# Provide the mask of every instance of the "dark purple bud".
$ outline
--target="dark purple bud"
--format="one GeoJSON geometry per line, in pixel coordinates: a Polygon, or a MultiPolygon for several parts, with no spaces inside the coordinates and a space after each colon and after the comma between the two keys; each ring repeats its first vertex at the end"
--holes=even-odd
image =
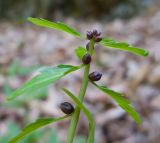
{"type": "Polygon", "coordinates": [[[101,79],[102,75],[101,73],[95,71],[95,72],[90,73],[89,75],[89,79],[92,81],[97,81],[101,79]]]}
{"type": "Polygon", "coordinates": [[[100,36],[96,36],[95,38],[95,42],[100,42],[102,39],[102,37],[100,36]]]}
{"type": "Polygon", "coordinates": [[[92,39],[93,35],[94,34],[90,31],[88,31],[87,34],[87,39],[90,40],[92,39]]]}
{"type": "Polygon", "coordinates": [[[74,112],[74,107],[72,106],[73,105],[67,102],[64,102],[60,104],[60,108],[62,111],[63,112],[66,114],[70,114],[74,112]]]}
{"type": "Polygon", "coordinates": [[[90,42],[89,41],[86,45],[86,49],[89,51],[90,42]]]}
{"type": "Polygon", "coordinates": [[[101,32],[97,32],[96,36],[100,36],[101,34],[101,32]]]}
{"type": "Polygon", "coordinates": [[[91,62],[91,58],[90,54],[85,54],[82,59],[83,64],[89,64],[91,62]]]}
{"type": "Polygon", "coordinates": [[[93,32],[92,32],[94,36],[97,36],[98,31],[97,30],[93,30],[93,32]]]}

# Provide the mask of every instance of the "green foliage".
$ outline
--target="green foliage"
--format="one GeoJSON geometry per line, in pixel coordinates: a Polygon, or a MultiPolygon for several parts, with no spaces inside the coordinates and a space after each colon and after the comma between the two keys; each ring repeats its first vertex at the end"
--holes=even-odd
{"type": "MultiPolygon", "coordinates": [[[[63,23],[59,22],[55,23],[56,22],[51,22],[47,20],[40,18],[35,18],[29,17],[28,20],[29,21],[39,26],[50,28],[51,28],[65,32],[66,32],[82,39],[83,39],[85,38],[82,38],[86,36],[81,36],[81,34],[71,27],[63,23]]],[[[118,42],[112,39],[108,38],[103,38],[101,42],[99,44],[105,47],[118,49],[121,50],[127,51],[132,53],[135,54],[143,56],[148,56],[149,52],[146,50],[136,47],[133,46],[127,43],[123,42],[118,42]]]]}
{"type": "Polygon", "coordinates": [[[53,83],[61,78],[67,74],[76,70],[80,69],[83,66],[78,66],[64,65],[60,65],[56,67],[50,67],[42,69],[38,72],[41,72],[36,76],[34,77],[30,80],[25,83],[19,88],[12,93],[7,99],[9,100],[14,99],[14,98],[23,94],[29,93],[39,89],[52,83],[53,83]]]}
{"type": "Polygon", "coordinates": [[[100,45],[110,48],[115,48],[121,50],[127,51],[138,55],[144,56],[148,56],[149,52],[143,49],[139,48],[133,46],[128,44],[129,43],[122,42],[118,42],[112,39],[108,38],[103,38],[101,42],[100,41],[100,45]]]}
{"type": "MultiPolygon", "coordinates": [[[[35,99],[40,100],[45,99],[47,97],[48,93],[48,88],[46,87],[44,87],[40,89],[32,93],[33,94],[29,94],[26,96],[21,96],[21,98],[17,98],[16,100],[12,100],[9,102],[2,102],[1,105],[2,107],[6,108],[10,108],[14,109],[12,108],[19,109],[17,108],[25,109],[25,108],[24,104],[25,105],[29,102],[35,99]]],[[[13,91],[8,85],[4,85],[3,91],[5,94],[6,95],[10,95],[13,91]],[[6,91],[7,90],[9,91],[6,91]]]]}
{"type": "MultiPolygon", "coordinates": [[[[15,134],[18,134],[21,130],[18,124],[14,122],[10,121],[8,121],[6,125],[7,125],[7,132],[3,135],[1,135],[0,139],[0,143],[8,143],[8,139],[13,137],[17,135],[15,134]]],[[[46,130],[38,130],[37,132],[33,132],[33,133],[28,135],[25,139],[21,140],[20,143],[25,143],[34,142],[34,143],[38,141],[40,138],[40,137],[42,138],[46,132],[46,130]]],[[[48,138],[50,137],[49,134],[49,132],[47,132],[48,138]]],[[[55,142],[53,143],[57,143],[59,142],[55,142]]],[[[53,134],[53,131],[52,132],[53,134]]],[[[55,132],[54,133],[55,135],[55,132]]]]}
{"type": "Polygon", "coordinates": [[[57,122],[62,120],[66,118],[67,117],[69,116],[62,116],[64,117],[54,118],[47,118],[39,119],[36,121],[32,123],[27,126],[16,136],[7,143],[16,143],[21,140],[27,135],[36,130],[50,124],[54,122],[57,122]]]}
{"type": "MultiPolygon", "coordinates": [[[[18,142],[23,143],[38,143],[39,141],[46,143],[60,143],[58,139],[58,137],[55,129],[53,128],[45,127],[47,128],[37,130],[32,132],[23,138],[24,139],[18,142]]],[[[14,137],[19,133],[20,133],[21,130],[17,123],[10,121],[8,121],[7,126],[7,133],[3,135],[1,135],[0,139],[0,143],[8,143],[8,139],[14,137]]],[[[83,137],[78,137],[80,136],[76,137],[75,142],[76,143],[85,143],[85,138],[83,137]]]]}
{"type": "MultiPolygon", "coordinates": [[[[84,75],[81,90],[79,96],[77,97],[68,90],[63,87],[63,91],[74,101],[77,106],[73,115],[71,122],[72,123],[70,127],[69,134],[68,143],[70,143],[73,141],[75,129],[77,124],[80,111],[82,110],[87,118],[89,123],[89,135],[86,143],[94,143],[94,134],[95,128],[94,119],[92,115],[88,109],[87,109],[83,103],[83,99],[88,85],[88,76],[90,67],[90,63],[87,65],[73,66],[71,65],[59,65],[56,67],[48,67],[39,69],[39,74],[34,77],[30,80],[25,83],[19,88],[12,93],[8,98],[8,100],[14,99],[14,98],[23,94],[29,94],[39,90],[40,89],[44,88],[50,84],[54,83],[66,75],[81,68],[85,66],[84,75]]],[[[149,54],[146,50],[132,46],[127,43],[121,42],[117,42],[111,39],[107,38],[101,38],[100,33],[95,30],[91,34],[86,36],[90,41],[89,46],[90,44],[88,52],[85,47],[79,47],[75,49],[75,53],[80,60],[82,60],[83,56],[88,53],[92,56],[94,51],[94,43],[99,44],[106,47],[113,48],[130,52],[138,55],[145,56],[149,54]]],[[[101,86],[93,82],[92,82],[97,88],[105,93],[115,100],[116,103],[123,109],[139,124],[142,122],[138,114],[128,100],[124,98],[122,94],[114,91],[105,86],[101,86]]],[[[18,135],[9,141],[9,143],[15,143],[23,139],[27,135],[34,131],[51,123],[63,120],[69,116],[65,116],[58,118],[49,118],[39,119],[25,127],[18,135]]],[[[39,26],[56,29],[70,34],[79,38],[84,39],[85,36],[81,36],[81,34],[73,28],[63,23],[59,22],[55,23],[56,22],[51,22],[47,20],[39,18],[33,18],[29,17],[27,20],[39,26]]],[[[11,68],[9,73],[14,74],[17,69],[17,65],[13,64],[11,68]]],[[[44,141],[49,143],[53,141],[50,140],[44,141]]],[[[10,92],[7,87],[5,92],[10,92]]],[[[56,139],[54,143],[58,142],[56,139]]]]}
{"type": "Polygon", "coordinates": [[[88,119],[89,123],[89,136],[87,142],[88,143],[94,143],[94,130],[95,126],[94,128],[95,124],[94,126],[94,121],[93,117],[90,112],[83,104],[79,99],[68,90],[64,88],[63,87],[63,91],[71,98],[72,98],[72,99],[76,104],[84,113],[88,119]]]}
{"type": "Polygon", "coordinates": [[[35,18],[29,17],[27,20],[39,26],[46,27],[47,28],[51,28],[61,31],[68,33],[74,36],[81,37],[80,33],[71,27],[61,22],[56,22],[58,23],[53,22],[40,18],[35,18]]]}
{"type": "Polygon", "coordinates": [[[93,83],[96,87],[105,93],[110,96],[117,102],[119,106],[127,112],[136,122],[136,123],[140,124],[141,123],[141,119],[138,114],[132,106],[130,102],[126,99],[125,99],[121,93],[116,92],[112,90],[107,87],[98,85],[94,83],[93,83]]]}
{"type": "Polygon", "coordinates": [[[87,51],[86,48],[82,47],[79,47],[75,49],[75,53],[80,60],[82,60],[83,57],[86,53],[87,55],[87,51]]]}

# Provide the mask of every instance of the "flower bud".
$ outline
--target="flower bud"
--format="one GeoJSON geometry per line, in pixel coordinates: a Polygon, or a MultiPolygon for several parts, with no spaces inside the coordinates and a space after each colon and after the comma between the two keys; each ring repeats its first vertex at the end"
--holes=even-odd
{"type": "Polygon", "coordinates": [[[85,54],[82,59],[83,64],[89,64],[91,62],[91,58],[90,54],[85,54]]]}
{"type": "Polygon", "coordinates": [[[88,52],[89,50],[90,43],[89,41],[86,45],[86,48],[88,52]]]}
{"type": "Polygon", "coordinates": [[[98,32],[95,28],[92,33],[93,33],[94,37],[95,35],[96,37],[98,32]]]}
{"type": "Polygon", "coordinates": [[[101,32],[97,32],[96,36],[100,36],[101,34],[101,32]]]}
{"type": "Polygon", "coordinates": [[[97,81],[101,79],[102,75],[101,73],[95,71],[95,72],[90,73],[89,75],[89,79],[92,81],[97,81]]]}
{"type": "Polygon", "coordinates": [[[90,31],[88,31],[87,34],[87,39],[90,40],[92,39],[93,35],[94,34],[90,31]]]}
{"type": "Polygon", "coordinates": [[[69,114],[73,113],[74,111],[74,107],[72,106],[73,105],[67,102],[64,102],[60,104],[60,107],[61,111],[68,115],[69,114]]]}
{"type": "Polygon", "coordinates": [[[100,36],[96,36],[95,38],[95,42],[100,42],[102,39],[102,37],[100,36]]]}

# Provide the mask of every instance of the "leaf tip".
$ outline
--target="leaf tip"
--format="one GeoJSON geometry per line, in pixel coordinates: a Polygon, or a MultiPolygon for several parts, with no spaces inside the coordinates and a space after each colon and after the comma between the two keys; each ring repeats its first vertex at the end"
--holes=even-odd
{"type": "Polygon", "coordinates": [[[139,126],[140,125],[142,124],[142,121],[140,117],[139,118],[136,122],[139,126]]]}
{"type": "Polygon", "coordinates": [[[28,17],[27,19],[29,22],[32,18],[33,17],[28,17]]]}
{"type": "Polygon", "coordinates": [[[61,89],[65,94],[68,90],[66,88],[61,88],[61,89]]]}
{"type": "Polygon", "coordinates": [[[6,98],[7,101],[11,101],[13,98],[14,97],[10,96],[6,98]]]}
{"type": "Polygon", "coordinates": [[[149,51],[145,50],[144,55],[145,57],[149,55],[149,51]]]}

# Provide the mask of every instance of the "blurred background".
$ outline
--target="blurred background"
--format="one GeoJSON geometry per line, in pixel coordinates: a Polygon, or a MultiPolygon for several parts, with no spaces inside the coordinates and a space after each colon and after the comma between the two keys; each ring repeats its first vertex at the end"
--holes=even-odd
{"type": "MultiPolygon", "coordinates": [[[[132,101],[134,106],[140,114],[143,120],[142,125],[138,126],[133,120],[108,97],[90,85],[87,91],[85,99],[85,103],[94,115],[96,124],[96,133],[95,137],[96,143],[160,143],[160,47],[160,1],[158,0],[64,0],[29,0],[25,1],[19,0],[0,0],[0,143],[7,143],[10,138],[14,136],[27,124],[35,120],[39,117],[58,117],[63,115],[58,106],[63,101],[71,101],[60,91],[61,87],[65,87],[75,93],[78,93],[81,83],[82,71],[77,71],[69,75],[47,88],[41,90],[41,92],[21,97],[8,103],[5,99],[13,91],[20,86],[28,79],[30,78],[39,67],[46,66],[56,65],[60,63],[77,65],[80,63],[74,54],[74,49],[80,45],[85,46],[88,41],[82,41],[67,34],[50,29],[41,28],[25,21],[28,16],[46,18],[53,21],[62,21],[74,27],[79,31],[84,34],[89,30],[97,29],[102,31],[103,35],[111,37],[121,41],[125,41],[136,46],[141,47],[150,51],[149,57],[139,57],[126,52],[119,51],[96,46],[96,55],[94,56],[93,63],[91,67],[91,71],[97,70],[104,74],[100,83],[104,84],[117,91],[121,92],[125,95],[132,101]]],[[[69,120],[65,120],[34,132],[25,138],[21,143],[65,143],[69,120]]],[[[82,113],[77,131],[77,135],[75,143],[84,143],[88,133],[87,121],[82,113]]]]}

